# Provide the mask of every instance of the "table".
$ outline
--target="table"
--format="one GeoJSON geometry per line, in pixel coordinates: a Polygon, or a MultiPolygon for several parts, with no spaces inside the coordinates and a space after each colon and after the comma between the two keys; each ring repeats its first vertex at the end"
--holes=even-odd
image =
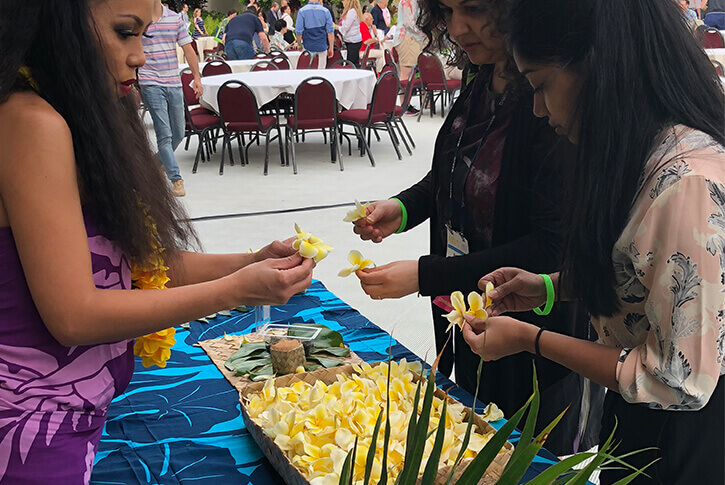
{"type": "Polygon", "coordinates": [[[226,74],[202,78],[203,94],[200,100],[203,105],[218,112],[217,94],[222,84],[231,80],[241,81],[248,85],[255,94],[258,105],[261,106],[273,100],[283,93],[293,94],[302,81],[310,77],[318,76],[327,79],[334,86],[339,104],[348,109],[364,109],[371,101],[376,79],[372,71],[353,69],[323,69],[319,70],[302,70],[268,71],[226,74]]]}
{"type": "Polygon", "coordinates": [[[709,58],[714,61],[718,61],[720,63],[725,66],[725,48],[718,49],[704,49],[709,58]]]}
{"type": "MultiPolygon", "coordinates": [[[[243,73],[248,72],[259,62],[271,59],[250,59],[248,60],[236,60],[232,61],[228,60],[224,61],[231,67],[233,73],[243,73]]],[[[285,54],[289,60],[292,69],[296,69],[299,58],[301,54],[301,51],[286,51],[285,54]]],[[[179,71],[180,71],[188,67],[188,64],[184,63],[179,63],[179,71]]],[[[207,63],[208,62],[199,62],[200,72],[207,63]]]]}
{"type": "MultiPolygon", "coordinates": [[[[203,60],[204,50],[216,48],[219,43],[212,36],[207,36],[205,37],[200,37],[196,39],[197,47],[198,48],[199,60],[203,60]]],[[[177,55],[177,59],[180,64],[185,61],[185,57],[182,48],[177,45],[176,47],[177,55]]]]}
{"type": "MultiPolygon", "coordinates": [[[[249,333],[254,327],[254,312],[242,313],[234,311],[230,317],[218,317],[208,323],[191,322],[189,329],[177,327],[177,343],[166,368],[143,368],[138,357],[134,376],[126,392],[114,400],[110,407],[91,480],[93,485],[165,484],[234,484],[275,485],[283,483],[245,428],[241,415],[237,392],[224,378],[202,349],[194,344],[200,340],[222,337],[226,333],[249,333]]],[[[389,335],[331,293],[316,280],[305,294],[293,297],[287,305],[272,308],[272,321],[321,323],[341,332],[347,345],[363,359],[370,362],[386,360],[388,346],[392,345],[393,359],[419,359],[389,335]]],[[[556,457],[542,449],[524,478],[529,480],[553,463],[556,457]]],[[[436,383],[469,407],[474,398],[439,374],[436,383]]],[[[504,424],[502,420],[492,424],[497,428],[504,424]]],[[[483,406],[477,402],[477,412],[482,412],[483,406]]]]}

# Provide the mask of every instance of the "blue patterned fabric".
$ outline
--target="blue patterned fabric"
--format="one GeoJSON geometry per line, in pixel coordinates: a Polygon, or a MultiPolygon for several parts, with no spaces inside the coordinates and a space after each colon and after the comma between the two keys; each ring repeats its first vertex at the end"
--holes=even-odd
{"type": "MultiPolygon", "coordinates": [[[[166,368],[143,368],[137,357],[135,374],[126,392],[115,399],[111,405],[97,455],[91,483],[97,485],[160,484],[236,484],[275,485],[283,483],[245,428],[241,415],[237,391],[226,380],[201,348],[195,345],[198,341],[251,332],[255,325],[253,312],[243,313],[233,311],[230,317],[219,316],[208,323],[191,322],[189,329],[177,327],[177,340],[166,368]]],[[[275,322],[294,322],[321,323],[341,332],[347,345],[364,360],[371,362],[385,360],[391,343],[393,359],[419,359],[414,354],[329,291],[316,280],[305,294],[293,297],[287,305],[272,308],[271,320],[275,322]]],[[[439,374],[437,384],[469,407],[473,397],[439,374]]],[[[524,478],[528,480],[554,462],[554,456],[543,449],[524,478]]],[[[503,420],[494,424],[499,428],[503,420]]]]}

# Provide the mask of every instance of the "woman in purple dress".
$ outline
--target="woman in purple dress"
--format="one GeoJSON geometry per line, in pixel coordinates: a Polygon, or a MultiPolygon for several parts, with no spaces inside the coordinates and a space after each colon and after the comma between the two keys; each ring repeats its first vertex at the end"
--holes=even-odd
{"type": "Polygon", "coordinates": [[[132,339],[238,305],[281,304],[310,284],[313,262],[301,258],[289,245],[276,241],[255,254],[209,255],[187,251],[197,240],[180,207],[165,184],[132,100],[126,97],[144,60],[141,39],[147,27],[162,14],[159,0],[3,0],[0,9],[0,99],[0,303],[0,483],[47,484],[88,483],[109,402],[127,387],[133,368],[132,339]],[[131,291],[131,267],[148,263],[160,244],[173,288],[163,291],[131,291]]]}

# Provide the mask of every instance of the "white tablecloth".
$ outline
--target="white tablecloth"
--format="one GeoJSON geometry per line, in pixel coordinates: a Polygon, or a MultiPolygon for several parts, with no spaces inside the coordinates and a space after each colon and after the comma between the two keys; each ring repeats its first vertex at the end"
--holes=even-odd
{"type": "MultiPolygon", "coordinates": [[[[219,44],[213,37],[210,36],[206,37],[200,37],[196,39],[199,55],[199,59],[202,60],[204,55],[204,50],[216,48],[215,47],[219,44]]],[[[185,62],[185,57],[182,48],[177,45],[177,59],[180,64],[185,62]]]]}
{"type": "Polygon", "coordinates": [[[337,98],[342,106],[349,109],[358,109],[365,108],[371,101],[376,79],[372,71],[347,69],[331,69],[329,70],[306,70],[268,71],[241,73],[213,76],[202,78],[202,83],[204,90],[201,100],[202,104],[218,112],[217,93],[223,83],[232,80],[236,80],[246,83],[255,94],[259,107],[273,100],[282,93],[288,93],[293,94],[301,82],[309,77],[318,76],[326,79],[331,82],[335,89],[337,98]]]}
{"type": "Polygon", "coordinates": [[[725,47],[720,49],[706,49],[705,51],[708,56],[711,60],[717,61],[725,66],[725,47]]]}
{"type": "MultiPolygon", "coordinates": [[[[224,61],[231,66],[233,73],[242,73],[249,72],[255,64],[266,59],[249,59],[251,60],[224,61]]],[[[285,54],[289,59],[292,69],[296,69],[299,58],[301,54],[301,51],[286,51],[285,54]]],[[[179,69],[180,71],[188,67],[188,64],[184,63],[179,63],[179,69]]],[[[199,66],[200,72],[206,64],[206,62],[200,62],[199,66]]]]}

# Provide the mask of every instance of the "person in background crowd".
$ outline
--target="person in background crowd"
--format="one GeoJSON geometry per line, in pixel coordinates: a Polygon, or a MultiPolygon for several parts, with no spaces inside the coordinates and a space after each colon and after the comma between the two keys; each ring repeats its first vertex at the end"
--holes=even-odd
{"type": "Polygon", "coordinates": [[[333,6],[329,0],[323,0],[322,5],[328,10],[331,15],[332,21],[334,25],[336,23],[336,19],[335,10],[333,6]]]}
{"type": "Polygon", "coordinates": [[[266,14],[266,20],[269,27],[268,33],[271,37],[274,35],[276,30],[275,26],[277,21],[281,18],[279,10],[280,6],[275,0],[271,5],[269,10],[266,14]]]}
{"type": "Polygon", "coordinates": [[[198,59],[191,45],[191,40],[180,16],[158,4],[162,10],[143,38],[143,48],[147,63],[138,69],[138,82],[144,102],[152,118],[157,141],[158,156],[169,179],[172,183],[174,195],[180,197],[185,195],[184,182],[174,152],[183,139],[185,132],[185,109],[176,51],[176,45],[181,46],[194,78],[194,90],[199,97],[203,92],[198,65],[198,59]]]}
{"type": "Polygon", "coordinates": [[[270,48],[272,48],[283,51],[289,47],[296,48],[296,43],[291,44],[286,41],[284,36],[287,31],[287,27],[285,21],[280,19],[276,21],[275,29],[275,33],[270,39],[270,48]]]}
{"type": "MultiPolygon", "coordinates": [[[[505,29],[508,23],[508,4],[499,0],[421,0],[420,5],[420,27],[432,52],[447,51],[447,63],[470,68],[469,82],[452,107],[435,141],[431,171],[419,182],[391,199],[371,204],[367,218],[356,222],[353,230],[365,240],[384,243],[394,233],[408,231],[429,220],[430,253],[415,260],[393,262],[357,273],[364,291],[374,299],[398,298],[416,293],[433,298],[450,295],[453,291],[476,292],[479,276],[500,267],[503,261],[516,261],[536,272],[555,270],[560,265],[562,198],[559,190],[563,185],[563,162],[574,159],[575,147],[559,138],[552,127],[532,113],[535,94],[518,71],[505,44],[505,29]]],[[[559,456],[595,446],[599,430],[597,413],[601,408],[602,389],[597,387],[596,393],[582,377],[558,364],[536,359],[536,368],[542,396],[537,433],[569,405],[569,409],[547,440],[546,446],[559,456]],[[579,412],[583,403],[591,403],[592,415],[579,412]]],[[[521,355],[484,365],[478,398],[484,403],[495,402],[509,417],[523,405],[531,395],[532,357],[521,355]]],[[[450,336],[438,369],[449,376],[454,367],[456,383],[472,394],[476,392],[479,357],[469,347],[456,327],[451,335],[447,330],[449,323],[438,306],[432,305],[436,349],[440,352],[450,336]]],[[[517,317],[569,335],[587,337],[587,316],[573,304],[569,304],[544,317],[530,312],[517,317]]]]}
{"type": "Polygon", "coordinates": [[[363,21],[363,14],[361,9],[359,0],[343,0],[344,9],[341,15],[341,19],[339,29],[346,47],[347,55],[347,60],[351,62],[358,68],[360,63],[359,52],[362,47],[362,35],[360,25],[363,21]]]}
{"type": "MultiPolygon", "coordinates": [[[[265,33],[269,31],[269,27],[266,22],[264,12],[261,7],[257,7],[257,16],[262,26],[265,33]]],[[[259,34],[255,33],[253,37],[253,44],[257,52],[266,52],[269,51],[263,47],[259,34]]]]}
{"type": "Polygon", "coordinates": [[[191,20],[189,19],[189,15],[188,13],[189,9],[188,5],[184,3],[179,14],[181,17],[185,28],[187,32],[189,32],[191,24],[191,20]]]}
{"type": "Polygon", "coordinates": [[[225,41],[226,33],[226,28],[228,24],[232,18],[236,17],[237,13],[235,10],[229,10],[226,17],[222,21],[217,29],[215,33],[214,39],[219,43],[224,44],[226,40],[225,41]]]}
{"type": "MultiPolygon", "coordinates": [[[[370,12],[363,14],[363,21],[359,23],[359,29],[362,41],[359,53],[359,58],[364,58],[364,52],[369,46],[368,59],[374,59],[376,62],[376,68],[379,72],[384,65],[384,50],[379,49],[378,38],[375,36],[374,31],[373,17],[370,12]]],[[[368,66],[361,66],[362,68],[366,68],[368,66]]]]}
{"type": "MultiPolygon", "coordinates": [[[[549,298],[542,277],[516,268],[502,268],[484,276],[479,284],[494,283],[492,315],[485,323],[471,320],[464,325],[463,333],[472,348],[487,360],[528,352],[561,364],[607,387],[599,444],[612,435],[618,457],[631,454],[625,461],[646,473],[635,478],[630,484],[725,484],[725,297],[725,93],[711,62],[682,22],[679,7],[670,1],[631,0],[517,0],[512,8],[509,40],[517,65],[535,90],[534,111],[579,147],[577,159],[566,170],[570,190],[562,271],[550,275],[558,301],[579,300],[584,304],[599,337],[598,344],[539,329],[501,312],[531,310],[549,298]]],[[[620,466],[603,470],[599,478],[603,485],[618,483],[631,471],[620,466]]]]}
{"type": "Polygon", "coordinates": [[[701,14],[702,0],[690,0],[690,7],[696,13],[697,17],[697,19],[703,19],[701,18],[705,16],[701,14]]]}
{"type": "Polygon", "coordinates": [[[690,8],[690,0],[680,0],[679,3],[682,10],[685,18],[689,24],[693,21],[698,19],[697,13],[690,8]]]}
{"type": "Polygon", "coordinates": [[[290,14],[290,8],[284,0],[282,0],[283,5],[280,6],[281,16],[280,18],[286,22],[287,29],[284,35],[285,40],[290,44],[295,43],[296,41],[294,33],[294,21],[290,14]]]}
{"type": "Polygon", "coordinates": [[[259,37],[265,52],[269,52],[269,43],[262,24],[257,15],[257,9],[253,5],[249,5],[243,14],[235,16],[227,25],[225,37],[225,51],[229,60],[244,60],[254,58],[253,37],[256,33],[259,37]]]}
{"type": "Polygon", "coordinates": [[[143,35],[156,19],[190,42],[178,13],[164,15],[161,2],[149,0],[2,0],[0,8],[0,82],[0,236],[0,458],[0,483],[13,485],[88,484],[111,400],[124,392],[134,372],[133,339],[239,305],[281,304],[309,286],[314,262],[300,258],[290,246],[276,241],[255,254],[204,254],[190,251],[198,242],[183,206],[172,196],[158,167],[135,103],[128,97],[138,69],[144,66],[143,35]],[[169,267],[154,271],[159,279],[169,277],[168,290],[132,290],[132,277],[157,265],[169,267]]]}
{"type": "Polygon", "coordinates": [[[389,3],[387,1],[385,7],[381,9],[383,14],[383,17],[388,28],[388,31],[386,31],[386,34],[388,34],[390,30],[392,24],[391,23],[391,15],[388,7],[389,3]]]}
{"type": "Polygon", "coordinates": [[[373,23],[376,27],[377,31],[386,34],[390,28],[389,24],[385,20],[383,12],[383,8],[387,8],[388,0],[378,0],[375,5],[371,8],[370,13],[373,19],[373,23]]]}
{"type": "Polygon", "coordinates": [[[204,21],[201,16],[202,12],[201,9],[198,8],[193,11],[194,23],[194,31],[191,38],[196,39],[200,37],[207,36],[209,35],[206,31],[204,21]]]}
{"type": "Polygon", "coordinates": [[[703,0],[702,10],[706,8],[706,14],[704,19],[704,23],[709,26],[721,30],[725,30],[725,0],[703,0]]]}
{"type": "Polygon", "coordinates": [[[302,45],[304,49],[319,57],[319,68],[324,68],[326,64],[326,58],[333,56],[334,42],[334,28],[331,14],[325,7],[320,4],[320,0],[310,0],[298,13],[295,31],[298,38],[298,43],[302,45]]]}
{"type": "MultiPolygon", "coordinates": [[[[418,4],[418,0],[401,0],[398,5],[397,24],[394,35],[393,43],[393,47],[397,50],[399,58],[399,79],[408,79],[413,66],[417,65],[417,60],[423,48],[425,40],[425,34],[418,28],[417,21],[420,14],[420,10],[418,4]]],[[[414,115],[419,111],[410,105],[407,107],[407,114],[414,115]]]]}

